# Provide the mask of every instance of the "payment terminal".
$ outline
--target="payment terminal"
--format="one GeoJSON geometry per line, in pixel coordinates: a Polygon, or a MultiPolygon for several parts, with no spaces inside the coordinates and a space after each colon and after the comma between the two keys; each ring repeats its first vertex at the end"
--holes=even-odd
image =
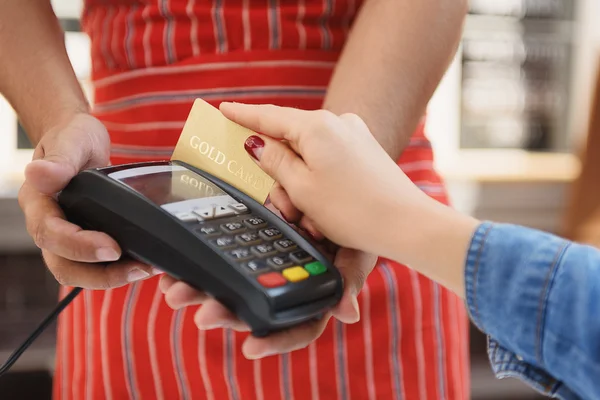
{"type": "Polygon", "coordinates": [[[320,317],[340,300],[342,293],[342,279],[336,268],[309,242],[286,223],[262,205],[230,185],[199,169],[178,161],[140,163],[86,170],[78,174],[60,194],[58,200],[68,219],[83,228],[105,232],[116,240],[125,254],[156,267],[217,299],[251,327],[253,336],[264,336],[320,317]]]}

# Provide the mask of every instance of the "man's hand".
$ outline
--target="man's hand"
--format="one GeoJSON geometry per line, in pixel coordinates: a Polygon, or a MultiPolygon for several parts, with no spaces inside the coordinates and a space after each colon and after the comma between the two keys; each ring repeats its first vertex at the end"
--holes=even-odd
{"type": "Polygon", "coordinates": [[[33,160],[27,167],[25,173],[25,181],[19,193],[19,204],[25,214],[27,229],[42,253],[48,267],[60,284],[91,289],[104,289],[121,286],[131,282],[152,276],[154,272],[151,267],[132,261],[119,261],[122,252],[114,240],[104,233],[83,230],[79,227],[66,221],[63,213],[56,201],[55,197],[81,169],[105,166],[109,164],[110,142],[108,134],[102,123],[90,115],[82,113],[74,115],[54,129],[44,134],[35,150],[33,160]]]}
{"type": "MultiPolygon", "coordinates": [[[[254,359],[265,357],[270,355],[286,353],[306,347],[323,333],[328,321],[332,316],[345,323],[356,323],[360,317],[358,306],[357,297],[364,284],[366,278],[374,267],[377,257],[361,252],[341,247],[337,253],[334,263],[343,276],[345,285],[344,294],[340,302],[331,312],[319,321],[305,324],[289,330],[273,334],[265,338],[257,338],[249,336],[243,344],[242,351],[247,358],[254,359]]],[[[248,331],[248,326],[241,321],[220,303],[205,294],[194,289],[185,283],[166,275],[161,278],[160,289],[164,293],[167,304],[174,309],[179,309],[187,306],[203,304],[195,314],[194,321],[199,329],[230,328],[239,331],[248,331]]]]}

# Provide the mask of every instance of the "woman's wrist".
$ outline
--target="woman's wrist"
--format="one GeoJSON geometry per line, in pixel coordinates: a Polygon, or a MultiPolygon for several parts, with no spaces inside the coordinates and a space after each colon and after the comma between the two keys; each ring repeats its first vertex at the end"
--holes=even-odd
{"type": "Polygon", "coordinates": [[[385,238],[385,248],[380,250],[381,255],[406,265],[422,274],[454,291],[458,295],[464,298],[464,267],[467,253],[474,233],[480,222],[474,218],[462,214],[424,195],[419,201],[409,204],[398,202],[382,233],[382,238],[385,238]]]}

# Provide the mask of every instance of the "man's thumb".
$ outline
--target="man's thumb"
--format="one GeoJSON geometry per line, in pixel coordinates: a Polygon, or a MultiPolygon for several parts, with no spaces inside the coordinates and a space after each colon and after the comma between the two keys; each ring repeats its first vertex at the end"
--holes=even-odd
{"type": "Polygon", "coordinates": [[[352,267],[342,268],[338,267],[344,278],[345,289],[342,298],[334,310],[334,316],[339,320],[345,323],[354,323],[359,321],[360,317],[360,312],[357,297],[363,286],[366,277],[361,271],[353,269],[352,267]]]}
{"type": "Polygon", "coordinates": [[[360,312],[357,298],[364,285],[368,275],[372,270],[377,260],[377,256],[347,248],[341,248],[336,257],[335,264],[343,277],[345,286],[343,296],[340,302],[334,309],[334,316],[339,320],[345,323],[356,323],[360,318],[360,312]]]}
{"type": "Polygon", "coordinates": [[[87,161],[77,153],[84,149],[78,149],[71,146],[57,146],[57,147],[46,149],[42,157],[33,161],[26,167],[25,176],[29,184],[40,192],[51,195],[61,191],[78,172],[83,169],[87,161]]]}

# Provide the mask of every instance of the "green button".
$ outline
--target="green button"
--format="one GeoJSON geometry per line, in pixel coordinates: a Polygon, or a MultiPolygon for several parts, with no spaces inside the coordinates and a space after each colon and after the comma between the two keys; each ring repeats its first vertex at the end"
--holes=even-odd
{"type": "Polygon", "coordinates": [[[304,268],[312,275],[319,275],[323,273],[327,270],[325,266],[321,263],[317,261],[307,264],[304,268]]]}

